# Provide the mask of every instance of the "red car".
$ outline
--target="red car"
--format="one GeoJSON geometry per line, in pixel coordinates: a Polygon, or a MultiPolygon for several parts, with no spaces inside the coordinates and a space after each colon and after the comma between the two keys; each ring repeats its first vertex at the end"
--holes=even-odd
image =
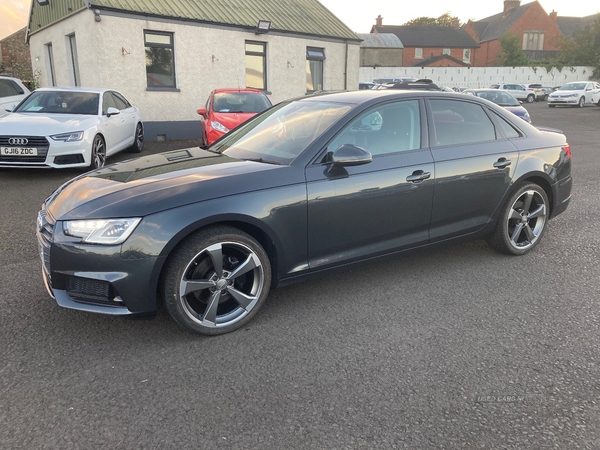
{"type": "Polygon", "coordinates": [[[269,99],[262,91],[254,89],[243,89],[226,88],[222,89],[217,89],[212,91],[206,103],[205,108],[198,109],[197,112],[201,117],[200,122],[201,123],[203,146],[206,147],[210,145],[215,141],[228,132],[257,114],[271,107],[272,103],[269,99]]]}

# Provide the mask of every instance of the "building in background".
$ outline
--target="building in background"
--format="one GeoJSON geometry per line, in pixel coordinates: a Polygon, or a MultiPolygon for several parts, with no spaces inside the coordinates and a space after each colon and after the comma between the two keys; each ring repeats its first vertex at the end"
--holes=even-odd
{"type": "Polygon", "coordinates": [[[0,75],[8,76],[21,79],[30,89],[35,87],[29,47],[26,43],[26,33],[27,29],[24,28],[0,40],[0,75]]]}

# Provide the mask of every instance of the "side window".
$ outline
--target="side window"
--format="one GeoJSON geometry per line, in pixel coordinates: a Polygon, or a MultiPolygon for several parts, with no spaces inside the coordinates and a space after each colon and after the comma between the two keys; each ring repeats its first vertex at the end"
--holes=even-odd
{"type": "Polygon", "coordinates": [[[323,78],[323,69],[325,57],[324,49],[320,48],[307,47],[306,56],[306,90],[308,94],[317,91],[322,90],[324,85],[323,78]]]}
{"type": "Polygon", "coordinates": [[[111,92],[115,106],[118,110],[123,110],[128,108],[128,102],[119,94],[115,92],[111,92]]]}
{"type": "Polygon", "coordinates": [[[433,146],[441,146],[460,145],[486,141],[495,140],[496,136],[495,129],[491,121],[481,106],[471,103],[458,100],[430,100],[435,136],[432,142],[433,146]]]}
{"type": "Polygon", "coordinates": [[[24,92],[14,81],[7,79],[0,79],[0,98],[24,94],[24,92]]]}
{"type": "Polygon", "coordinates": [[[106,92],[103,94],[102,105],[102,115],[107,115],[108,108],[111,107],[116,108],[118,109],[114,101],[113,96],[109,93],[111,92],[106,92]]]}
{"type": "Polygon", "coordinates": [[[245,48],[246,70],[246,87],[263,90],[267,90],[267,81],[266,77],[267,73],[266,60],[266,42],[261,42],[245,41],[245,48]]]}
{"type": "Polygon", "coordinates": [[[374,156],[419,149],[421,145],[421,127],[419,109],[419,102],[415,100],[409,100],[379,106],[364,112],[343,129],[328,145],[328,155],[332,153],[343,144],[351,144],[366,149],[374,156]]]}
{"type": "Polygon", "coordinates": [[[494,113],[495,122],[496,122],[503,133],[507,138],[518,138],[523,135],[515,128],[510,123],[500,116],[494,113]]]}

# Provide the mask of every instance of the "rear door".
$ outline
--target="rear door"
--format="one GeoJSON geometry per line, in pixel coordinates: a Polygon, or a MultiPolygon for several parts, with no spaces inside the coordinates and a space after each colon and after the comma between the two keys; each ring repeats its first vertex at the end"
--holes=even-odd
{"type": "Polygon", "coordinates": [[[432,242],[478,231],[489,221],[509,187],[518,161],[518,152],[513,144],[497,129],[484,108],[480,104],[460,99],[430,99],[428,103],[430,123],[430,140],[436,176],[430,236],[432,242]]]}

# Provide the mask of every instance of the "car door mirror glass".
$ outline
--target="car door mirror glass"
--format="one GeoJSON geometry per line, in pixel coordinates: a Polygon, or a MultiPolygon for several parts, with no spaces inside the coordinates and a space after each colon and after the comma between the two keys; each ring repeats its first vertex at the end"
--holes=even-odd
{"type": "Polygon", "coordinates": [[[107,110],[107,116],[110,117],[114,115],[116,115],[120,114],[120,112],[117,108],[111,107],[110,106],[107,110]]]}

